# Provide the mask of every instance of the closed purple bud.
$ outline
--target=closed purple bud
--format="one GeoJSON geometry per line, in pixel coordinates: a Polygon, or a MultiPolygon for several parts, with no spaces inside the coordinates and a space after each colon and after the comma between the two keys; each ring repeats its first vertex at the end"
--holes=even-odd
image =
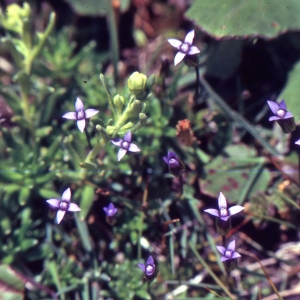
{"type": "Polygon", "coordinates": [[[169,168],[169,172],[175,176],[176,177],[180,177],[178,176],[182,175],[185,170],[185,166],[181,160],[174,152],[170,151],[169,150],[167,156],[163,157],[163,159],[167,164],[169,168]]]}

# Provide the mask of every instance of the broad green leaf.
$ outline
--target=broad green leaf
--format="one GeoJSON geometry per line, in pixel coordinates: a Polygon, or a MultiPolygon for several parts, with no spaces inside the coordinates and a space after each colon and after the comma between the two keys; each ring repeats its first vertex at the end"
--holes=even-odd
{"type": "MultiPolygon", "coordinates": [[[[74,9],[78,14],[83,15],[95,15],[93,16],[100,15],[107,15],[109,10],[108,5],[110,5],[111,1],[105,0],[84,0],[86,1],[78,0],[66,0],[74,9]]],[[[125,11],[129,8],[130,2],[130,0],[121,0],[120,3],[120,7],[119,7],[121,11],[125,11]]]]}
{"type": "Polygon", "coordinates": [[[296,120],[296,122],[299,121],[299,117],[297,112],[299,111],[300,88],[299,82],[300,74],[300,62],[298,62],[289,74],[287,83],[285,87],[278,98],[279,99],[285,99],[285,100],[288,110],[292,112],[296,120]]]}
{"type": "Polygon", "coordinates": [[[108,6],[112,2],[109,0],[88,0],[84,1],[78,0],[68,0],[65,2],[68,2],[74,9],[78,14],[83,15],[89,15],[93,16],[102,15],[102,16],[107,14],[109,9],[108,6]]]}
{"type": "Polygon", "coordinates": [[[276,37],[280,33],[289,30],[296,30],[300,28],[300,20],[299,16],[300,6],[300,1],[296,0],[238,0],[203,0],[199,1],[194,1],[185,15],[203,30],[217,38],[221,38],[230,36],[233,37],[237,36],[246,37],[250,35],[261,36],[268,38],[276,37]]]}
{"type": "Polygon", "coordinates": [[[205,166],[206,176],[205,178],[200,180],[201,188],[202,192],[206,193],[217,198],[220,191],[224,193],[226,198],[233,202],[237,202],[240,204],[248,197],[252,194],[258,191],[264,191],[267,187],[271,178],[270,172],[264,167],[264,158],[258,157],[255,156],[255,151],[247,146],[241,144],[239,145],[232,145],[225,148],[226,157],[220,155],[205,166]]]}
{"type": "Polygon", "coordinates": [[[86,185],[83,190],[80,203],[80,209],[81,207],[80,215],[80,219],[83,220],[86,218],[94,201],[94,189],[92,186],[86,185]]]}
{"type": "Polygon", "coordinates": [[[6,265],[0,265],[0,293],[1,297],[0,298],[4,300],[22,300],[24,297],[24,293],[25,285],[23,280],[20,275],[15,272],[10,266],[6,265]]]}

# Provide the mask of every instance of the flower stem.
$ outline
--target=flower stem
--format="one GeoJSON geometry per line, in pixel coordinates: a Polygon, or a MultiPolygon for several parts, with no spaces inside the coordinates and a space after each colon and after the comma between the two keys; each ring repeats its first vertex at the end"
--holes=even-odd
{"type": "Polygon", "coordinates": [[[195,93],[194,98],[195,102],[197,100],[199,95],[200,79],[199,71],[198,66],[195,66],[196,78],[195,93]]]}
{"type": "Polygon", "coordinates": [[[89,148],[92,149],[92,145],[91,144],[89,135],[86,126],[84,130],[85,133],[89,148]]]}
{"type": "Polygon", "coordinates": [[[144,219],[145,215],[143,209],[147,205],[148,191],[148,180],[147,178],[146,187],[143,194],[142,205],[142,209],[140,217],[139,227],[138,242],[138,260],[142,259],[141,258],[141,250],[142,252],[141,245],[141,239],[143,228],[144,219]]]}
{"type": "Polygon", "coordinates": [[[179,176],[180,193],[181,196],[183,192],[183,179],[181,173],[179,176]]]}
{"type": "Polygon", "coordinates": [[[226,236],[222,235],[222,243],[223,247],[227,248],[226,247],[226,236]]]}

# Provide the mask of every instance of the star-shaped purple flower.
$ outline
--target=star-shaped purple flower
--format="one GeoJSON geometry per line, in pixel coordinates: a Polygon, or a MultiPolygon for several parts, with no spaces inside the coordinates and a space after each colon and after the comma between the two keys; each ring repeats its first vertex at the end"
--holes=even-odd
{"type": "Polygon", "coordinates": [[[136,144],[131,143],[132,137],[131,131],[127,131],[124,136],[124,140],[123,140],[119,138],[113,138],[111,141],[114,145],[120,147],[120,149],[118,152],[118,161],[119,161],[124,157],[127,152],[127,151],[137,153],[135,152],[140,152],[140,150],[136,144]]]}
{"type": "Polygon", "coordinates": [[[181,62],[186,55],[193,55],[199,53],[200,53],[200,51],[196,46],[192,46],[195,33],[194,29],[193,31],[192,29],[186,36],[183,43],[179,40],[171,38],[167,40],[171,45],[179,50],[179,51],[175,56],[174,60],[174,64],[175,66],[180,62],[181,62]]]}
{"type": "Polygon", "coordinates": [[[47,202],[53,207],[58,209],[56,217],[57,224],[59,224],[63,218],[67,210],[68,211],[76,212],[81,210],[77,204],[70,202],[71,196],[71,191],[69,187],[62,195],[61,199],[48,199],[47,202]]]}
{"type": "Polygon", "coordinates": [[[218,202],[219,210],[213,209],[209,209],[203,210],[206,212],[213,215],[218,217],[224,221],[227,221],[229,217],[237,213],[238,213],[244,209],[244,207],[242,206],[237,205],[227,209],[227,204],[226,199],[222,192],[221,191],[219,195],[218,202]]]}
{"type": "Polygon", "coordinates": [[[183,163],[179,157],[172,151],[168,151],[168,152],[167,156],[164,156],[163,159],[168,165],[169,169],[169,172],[172,174],[176,177],[177,177],[182,174],[185,170],[185,167],[183,163]]]}
{"type": "Polygon", "coordinates": [[[84,105],[82,101],[78,96],[75,103],[75,108],[76,112],[68,112],[61,117],[72,120],[77,120],[77,125],[80,131],[83,132],[85,128],[86,123],[86,119],[90,118],[97,114],[99,111],[94,109],[90,109],[84,110],[84,105]]]}
{"type": "Polygon", "coordinates": [[[142,270],[146,276],[153,276],[155,272],[156,268],[155,266],[153,256],[152,258],[151,254],[147,260],[146,265],[142,263],[139,263],[138,265],[142,270]]]}
{"type": "Polygon", "coordinates": [[[287,111],[287,108],[284,99],[278,104],[275,102],[271,101],[267,101],[268,104],[271,110],[275,116],[270,117],[269,120],[270,121],[276,121],[284,119],[292,118],[293,117],[292,113],[287,111]]]}
{"type": "Polygon", "coordinates": [[[235,250],[235,239],[228,244],[227,250],[225,247],[221,246],[216,246],[216,247],[221,254],[222,254],[221,258],[221,262],[227,261],[228,260],[235,259],[241,257],[241,255],[233,250],[235,250]]]}
{"type": "Polygon", "coordinates": [[[116,214],[117,210],[113,204],[114,203],[110,203],[107,207],[103,207],[103,209],[105,212],[107,217],[112,217],[116,214]]]}

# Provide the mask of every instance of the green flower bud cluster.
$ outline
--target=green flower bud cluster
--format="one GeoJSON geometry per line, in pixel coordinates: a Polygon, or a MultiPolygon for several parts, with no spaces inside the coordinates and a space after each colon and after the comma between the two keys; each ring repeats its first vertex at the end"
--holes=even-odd
{"type": "Polygon", "coordinates": [[[129,77],[128,82],[128,87],[132,95],[133,95],[137,98],[136,99],[142,100],[146,100],[150,98],[151,96],[151,89],[155,82],[155,77],[153,74],[147,78],[147,76],[143,74],[138,72],[135,72],[129,77]]]}
{"type": "Polygon", "coordinates": [[[104,86],[106,90],[109,100],[110,107],[113,114],[113,117],[106,128],[106,132],[109,136],[114,137],[118,134],[121,135],[125,134],[129,130],[135,132],[142,127],[146,125],[147,117],[144,111],[146,107],[145,101],[151,97],[151,89],[155,83],[155,79],[154,74],[148,77],[143,74],[138,72],[134,72],[128,79],[128,87],[130,92],[129,96],[125,97],[119,94],[112,96],[111,92],[103,75],[100,75],[100,79],[104,86]]]}
{"type": "Polygon", "coordinates": [[[23,31],[23,23],[30,17],[31,13],[31,9],[28,3],[26,2],[25,2],[22,7],[17,4],[12,4],[7,7],[6,11],[6,15],[0,14],[0,22],[5,29],[15,32],[21,35],[22,35],[23,31]]]}

